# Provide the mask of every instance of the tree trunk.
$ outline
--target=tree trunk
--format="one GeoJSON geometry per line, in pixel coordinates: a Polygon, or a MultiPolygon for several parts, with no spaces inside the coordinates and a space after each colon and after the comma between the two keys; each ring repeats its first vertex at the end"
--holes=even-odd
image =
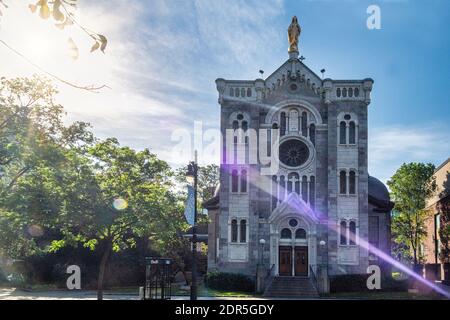
{"type": "Polygon", "coordinates": [[[112,248],[112,242],[111,240],[107,240],[106,246],[102,256],[99,268],[98,280],[97,297],[98,300],[103,300],[103,282],[105,274],[106,268],[112,248]]]}
{"type": "Polygon", "coordinates": [[[415,248],[413,248],[414,261],[414,265],[417,265],[417,249],[415,248]]]}

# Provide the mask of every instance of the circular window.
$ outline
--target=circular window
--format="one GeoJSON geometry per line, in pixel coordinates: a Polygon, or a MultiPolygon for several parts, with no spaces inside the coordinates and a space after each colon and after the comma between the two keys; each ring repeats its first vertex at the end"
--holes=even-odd
{"type": "Polygon", "coordinates": [[[292,227],[296,227],[298,225],[298,221],[296,219],[293,219],[289,220],[289,225],[292,227]]]}
{"type": "Polygon", "coordinates": [[[280,161],[287,166],[292,167],[298,167],[302,165],[306,162],[309,157],[309,150],[306,144],[299,140],[295,139],[291,139],[281,143],[279,149],[279,153],[280,161]]]}
{"type": "Polygon", "coordinates": [[[297,90],[298,87],[297,84],[294,83],[290,85],[290,90],[294,91],[297,90]]]}
{"type": "Polygon", "coordinates": [[[243,119],[243,115],[242,114],[238,114],[237,117],[238,120],[242,120],[243,119]]]}
{"type": "Polygon", "coordinates": [[[345,121],[346,120],[350,120],[351,119],[351,115],[347,114],[345,115],[344,116],[345,121]]]}

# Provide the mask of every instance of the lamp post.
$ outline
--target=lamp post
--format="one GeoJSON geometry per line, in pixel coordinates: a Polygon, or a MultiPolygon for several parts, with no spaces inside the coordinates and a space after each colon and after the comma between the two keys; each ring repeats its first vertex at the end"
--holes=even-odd
{"type": "Polygon", "coordinates": [[[260,264],[263,265],[263,259],[264,251],[265,239],[261,238],[259,241],[260,247],[261,245],[260,256],[260,264]]]}
{"type": "Polygon", "coordinates": [[[198,175],[197,156],[197,152],[195,152],[195,161],[190,162],[188,166],[188,170],[186,175],[186,179],[189,183],[193,185],[194,191],[194,223],[192,229],[192,274],[191,285],[190,300],[197,300],[197,261],[196,257],[197,253],[197,208],[197,185],[198,175]]]}
{"type": "Polygon", "coordinates": [[[327,244],[326,241],[322,240],[319,243],[319,245],[323,248],[323,252],[324,250],[326,255],[326,274],[324,279],[323,280],[323,290],[324,292],[328,292],[329,288],[328,279],[328,250],[327,250],[325,251],[326,245],[327,244]]]}

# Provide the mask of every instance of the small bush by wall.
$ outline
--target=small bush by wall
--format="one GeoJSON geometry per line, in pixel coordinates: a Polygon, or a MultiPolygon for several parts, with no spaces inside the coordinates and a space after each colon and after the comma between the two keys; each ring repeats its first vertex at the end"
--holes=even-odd
{"type": "Polygon", "coordinates": [[[253,280],[249,277],[245,275],[241,274],[234,273],[212,272],[214,273],[208,273],[205,280],[205,283],[208,288],[219,290],[230,291],[251,292],[255,292],[255,284],[253,280]]]}

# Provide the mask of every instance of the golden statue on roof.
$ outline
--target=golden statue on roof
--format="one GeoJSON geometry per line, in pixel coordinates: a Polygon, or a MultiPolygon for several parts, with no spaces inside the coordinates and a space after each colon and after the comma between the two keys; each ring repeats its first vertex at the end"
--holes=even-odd
{"type": "Polygon", "coordinates": [[[288,37],[289,47],[288,52],[298,52],[298,41],[301,31],[301,29],[298,23],[297,17],[293,15],[292,20],[292,21],[288,29],[288,37]]]}

